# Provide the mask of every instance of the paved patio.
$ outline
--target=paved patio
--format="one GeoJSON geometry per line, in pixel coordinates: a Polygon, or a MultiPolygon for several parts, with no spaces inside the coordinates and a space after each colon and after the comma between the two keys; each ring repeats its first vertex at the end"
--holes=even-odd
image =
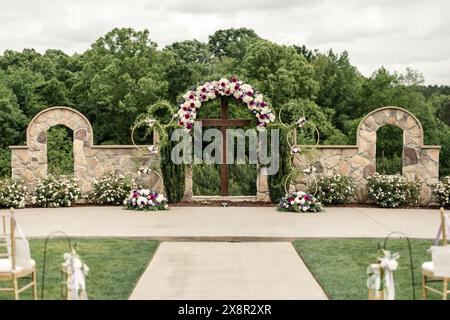
{"type": "Polygon", "coordinates": [[[143,237],[169,241],[173,240],[182,241],[206,240],[225,241],[229,240],[246,241],[258,240],[263,241],[289,241],[295,238],[324,237],[383,237],[393,231],[400,231],[414,238],[434,238],[439,225],[439,211],[435,209],[394,209],[329,207],[324,213],[315,213],[299,214],[278,212],[274,207],[173,207],[169,211],[151,212],[126,211],[119,207],[74,207],[72,208],[42,209],[28,209],[16,210],[16,217],[28,237],[44,237],[54,230],[63,231],[71,236],[102,237],[143,237]]]}

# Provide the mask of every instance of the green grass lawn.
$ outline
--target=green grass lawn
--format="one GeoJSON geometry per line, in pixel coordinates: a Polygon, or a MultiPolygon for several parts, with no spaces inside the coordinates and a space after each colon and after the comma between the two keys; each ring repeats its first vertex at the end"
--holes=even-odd
{"type": "MultiPolygon", "coordinates": [[[[72,239],[72,242],[77,244],[77,252],[90,269],[87,281],[87,290],[89,299],[128,299],[137,281],[148,265],[159,245],[159,241],[143,240],[111,239],[72,239]]],[[[68,251],[68,245],[66,241],[61,239],[50,239],[48,247],[45,280],[45,286],[44,299],[61,299],[60,280],[60,265],[63,261],[62,255],[68,251]]],[[[41,298],[41,283],[44,247],[44,240],[30,240],[32,256],[36,261],[38,274],[38,297],[41,298]]],[[[20,299],[30,299],[32,290],[28,290],[21,294],[20,299]]],[[[0,293],[0,300],[11,299],[12,294],[6,293],[0,293]]],[[[1,282],[2,288],[10,283],[1,282]]]]}
{"type": "MultiPolygon", "coordinates": [[[[366,270],[370,263],[374,263],[379,255],[377,251],[377,243],[383,244],[384,239],[316,239],[312,240],[297,240],[292,243],[308,267],[331,299],[367,299],[366,270]]],[[[394,275],[396,287],[396,299],[412,299],[412,294],[409,257],[406,240],[390,239],[388,243],[388,250],[400,253],[399,267],[394,275]]],[[[432,244],[432,240],[411,240],[416,288],[416,299],[421,299],[421,264],[425,261],[430,261],[432,257],[425,252],[432,244]]],[[[430,293],[430,298],[438,298],[436,294],[430,293]]]]}

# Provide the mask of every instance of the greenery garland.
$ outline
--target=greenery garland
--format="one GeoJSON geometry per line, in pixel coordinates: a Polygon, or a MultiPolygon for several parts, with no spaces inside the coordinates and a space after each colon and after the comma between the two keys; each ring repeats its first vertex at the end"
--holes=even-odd
{"type": "Polygon", "coordinates": [[[174,203],[178,202],[183,198],[185,190],[185,164],[174,164],[171,160],[171,154],[173,147],[179,142],[173,141],[172,142],[170,138],[173,131],[181,127],[177,125],[171,125],[166,128],[166,132],[167,136],[161,140],[160,150],[161,164],[161,170],[167,198],[169,203],[174,203]]]}
{"type": "MultiPolygon", "coordinates": [[[[270,126],[270,129],[279,129],[280,134],[279,139],[279,168],[278,172],[274,175],[269,175],[268,178],[269,196],[272,203],[278,203],[281,198],[285,196],[285,188],[286,180],[291,171],[290,164],[290,157],[291,159],[290,148],[288,142],[288,136],[291,129],[277,123],[270,126]]],[[[268,130],[269,134],[270,139],[270,130],[268,130]]],[[[271,145],[269,141],[267,145],[271,145]]]]}

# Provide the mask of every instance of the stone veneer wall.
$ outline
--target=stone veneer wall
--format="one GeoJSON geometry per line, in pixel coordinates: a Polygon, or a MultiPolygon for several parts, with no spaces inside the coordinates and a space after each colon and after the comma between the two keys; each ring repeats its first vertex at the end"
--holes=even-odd
{"type": "MultiPolygon", "coordinates": [[[[423,146],[423,127],[415,116],[405,109],[394,107],[385,107],[369,113],[361,122],[357,131],[357,146],[318,146],[311,159],[300,155],[294,159],[294,165],[304,168],[308,163],[317,166],[319,175],[333,172],[352,177],[358,185],[357,196],[358,202],[367,202],[367,177],[373,174],[376,170],[376,132],[382,125],[391,124],[400,127],[403,131],[403,175],[410,179],[418,180],[421,184],[421,204],[428,204],[431,199],[431,184],[437,183],[439,175],[439,146],[423,146]]],[[[134,146],[94,146],[93,141],[93,131],[90,123],[85,116],[73,109],[65,107],[54,107],[42,111],[33,118],[27,129],[27,146],[11,146],[11,155],[12,177],[22,177],[32,191],[38,179],[47,176],[47,130],[53,126],[64,125],[71,129],[74,134],[73,146],[74,158],[74,174],[79,181],[83,192],[91,191],[93,182],[107,172],[136,175],[137,168],[145,159],[139,156],[138,151],[134,146]]],[[[257,189],[256,199],[268,201],[267,177],[263,168],[258,168],[257,189]]],[[[163,191],[163,185],[155,176],[140,179],[138,183],[159,191],[163,191]]],[[[192,199],[192,169],[189,165],[186,171],[186,200],[192,199]]],[[[305,190],[306,178],[300,178],[290,188],[294,190],[305,190]]]]}
{"type": "MultiPolygon", "coordinates": [[[[11,154],[12,177],[21,177],[32,191],[39,179],[47,176],[47,132],[49,128],[58,125],[63,125],[71,129],[74,135],[73,145],[74,165],[74,175],[78,180],[83,192],[88,192],[92,190],[93,182],[106,173],[111,172],[118,174],[128,174],[135,175],[139,165],[146,160],[141,158],[136,147],[127,145],[119,145],[97,146],[93,144],[93,132],[91,124],[85,116],[73,109],[66,107],[53,107],[42,111],[33,118],[27,129],[27,146],[11,146],[11,154]]],[[[162,183],[154,175],[139,179],[138,183],[148,186],[160,191],[163,189],[162,183]]]]}
{"type": "MultiPolygon", "coordinates": [[[[334,172],[353,178],[357,185],[357,201],[363,203],[368,201],[367,178],[376,171],[376,148],[377,130],[387,124],[399,126],[403,131],[403,175],[409,179],[416,180],[421,183],[421,203],[425,205],[431,202],[431,185],[437,182],[439,177],[439,158],[440,146],[423,146],[423,127],[417,118],[407,110],[397,107],[385,107],[373,111],[363,118],[357,129],[357,146],[344,146],[320,145],[310,159],[300,155],[294,160],[294,164],[299,167],[304,167],[308,164],[316,165],[318,174],[326,174],[334,172]]],[[[306,177],[301,177],[290,188],[294,190],[305,190],[306,177]]]]}

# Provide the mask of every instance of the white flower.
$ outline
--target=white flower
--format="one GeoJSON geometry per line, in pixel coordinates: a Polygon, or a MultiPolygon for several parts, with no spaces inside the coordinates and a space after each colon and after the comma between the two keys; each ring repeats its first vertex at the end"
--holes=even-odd
{"type": "Polygon", "coordinates": [[[253,102],[253,97],[248,95],[244,95],[242,99],[244,103],[248,103],[247,104],[251,102],[252,100],[253,102]]]}
{"type": "Polygon", "coordinates": [[[307,120],[305,117],[300,117],[296,122],[296,123],[300,128],[304,126],[307,120]]]}

